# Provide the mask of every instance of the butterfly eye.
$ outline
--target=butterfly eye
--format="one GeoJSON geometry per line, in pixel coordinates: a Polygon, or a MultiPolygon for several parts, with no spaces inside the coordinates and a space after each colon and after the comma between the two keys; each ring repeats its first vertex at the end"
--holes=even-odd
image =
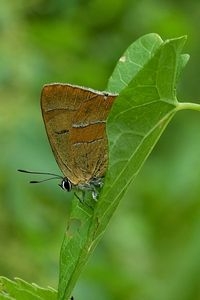
{"type": "Polygon", "coordinates": [[[68,190],[66,191],[70,192],[72,188],[72,184],[68,178],[63,178],[63,179],[60,185],[63,190],[68,190]]]}

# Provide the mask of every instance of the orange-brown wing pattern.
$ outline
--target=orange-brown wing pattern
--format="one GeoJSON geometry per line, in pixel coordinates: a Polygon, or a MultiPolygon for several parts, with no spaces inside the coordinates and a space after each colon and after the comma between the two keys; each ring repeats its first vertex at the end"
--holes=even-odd
{"type": "Polygon", "coordinates": [[[109,95],[84,88],[67,84],[51,84],[44,86],[42,91],[41,102],[42,113],[48,137],[56,160],[63,174],[75,185],[89,182],[90,179],[102,177],[105,173],[108,161],[108,153],[106,131],[106,120],[116,95],[109,95]]]}

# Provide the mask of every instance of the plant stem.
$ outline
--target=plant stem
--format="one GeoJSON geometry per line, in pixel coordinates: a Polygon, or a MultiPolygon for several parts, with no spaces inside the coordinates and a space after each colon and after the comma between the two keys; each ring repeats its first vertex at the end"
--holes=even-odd
{"type": "Polygon", "coordinates": [[[178,102],[180,103],[178,104],[176,109],[178,110],[189,109],[193,110],[200,111],[200,104],[187,102],[186,103],[182,103],[178,102]]]}

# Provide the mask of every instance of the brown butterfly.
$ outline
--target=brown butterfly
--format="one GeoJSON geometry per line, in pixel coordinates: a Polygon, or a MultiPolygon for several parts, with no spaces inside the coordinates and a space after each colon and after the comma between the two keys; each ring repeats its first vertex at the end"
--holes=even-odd
{"type": "MultiPolygon", "coordinates": [[[[100,187],[108,165],[108,145],[106,133],[106,121],[113,103],[117,95],[93,90],[88,88],[67,84],[54,83],[43,86],[41,98],[41,106],[43,118],[48,138],[56,160],[64,176],[65,177],[49,173],[44,174],[56,176],[53,178],[62,178],[61,187],[69,192],[73,188],[79,189],[83,191],[88,190],[92,191],[93,198],[97,197],[96,187],[100,187]]],[[[18,170],[24,172],[42,174],[39,172],[33,172],[22,170],[18,170]]],[[[32,181],[32,183],[37,183],[42,181],[32,181]]]]}

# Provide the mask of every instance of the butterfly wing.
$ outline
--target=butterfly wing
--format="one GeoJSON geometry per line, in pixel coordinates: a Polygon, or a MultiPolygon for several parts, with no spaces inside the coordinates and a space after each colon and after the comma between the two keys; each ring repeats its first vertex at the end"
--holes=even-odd
{"type": "Polygon", "coordinates": [[[116,95],[110,95],[94,91],[93,90],[67,84],[50,84],[45,86],[42,91],[41,102],[42,113],[49,141],[56,160],[63,174],[75,185],[88,182],[90,179],[102,177],[105,173],[108,161],[108,155],[106,131],[106,120],[116,95]]]}

